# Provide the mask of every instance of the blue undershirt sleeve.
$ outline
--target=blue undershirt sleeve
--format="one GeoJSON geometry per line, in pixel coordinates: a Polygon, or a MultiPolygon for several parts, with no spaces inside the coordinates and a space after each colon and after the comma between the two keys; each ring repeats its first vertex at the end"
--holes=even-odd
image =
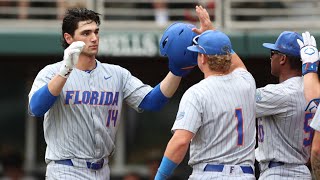
{"type": "Polygon", "coordinates": [[[40,117],[44,115],[52,106],[56,100],[58,96],[53,96],[50,92],[48,88],[48,86],[47,84],[34,93],[30,101],[29,107],[32,114],[33,115],[37,117],[40,117]]]}
{"type": "Polygon", "coordinates": [[[155,175],[155,180],[164,180],[169,178],[172,174],[175,169],[175,168],[179,165],[175,163],[168,158],[164,156],[158,169],[156,176],[155,175]]]}
{"type": "Polygon", "coordinates": [[[161,92],[160,87],[160,83],[150,91],[145,97],[140,104],[139,107],[140,108],[145,109],[143,110],[157,111],[161,110],[165,104],[169,101],[169,98],[165,97],[163,93],[161,92]]]}

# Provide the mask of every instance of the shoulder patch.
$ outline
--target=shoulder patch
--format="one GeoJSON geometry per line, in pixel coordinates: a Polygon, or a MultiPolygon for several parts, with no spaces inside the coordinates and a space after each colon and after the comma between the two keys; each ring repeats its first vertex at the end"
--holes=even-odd
{"type": "Polygon", "coordinates": [[[183,119],[183,118],[185,114],[185,112],[179,112],[176,117],[176,120],[180,120],[183,119]]]}
{"type": "Polygon", "coordinates": [[[45,77],[45,79],[49,80],[49,81],[56,75],[54,74],[47,74],[45,77]]]}
{"type": "Polygon", "coordinates": [[[257,102],[261,101],[262,97],[261,93],[258,89],[256,92],[256,102],[257,102]]]}

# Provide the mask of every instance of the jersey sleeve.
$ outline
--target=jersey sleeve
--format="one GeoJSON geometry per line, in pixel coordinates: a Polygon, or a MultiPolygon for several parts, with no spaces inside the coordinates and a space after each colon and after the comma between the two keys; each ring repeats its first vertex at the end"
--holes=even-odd
{"type": "Polygon", "coordinates": [[[29,98],[29,103],[31,99],[31,98],[35,92],[41,88],[49,82],[56,74],[58,70],[54,65],[48,65],[39,72],[36,77],[31,88],[30,92],[28,96],[29,98]]]}
{"type": "Polygon", "coordinates": [[[320,131],[320,108],[318,108],[310,124],[310,126],[314,129],[318,131],[320,131]]]}
{"type": "Polygon", "coordinates": [[[272,84],[273,85],[268,85],[262,88],[258,88],[256,91],[256,118],[260,117],[278,114],[281,113],[285,113],[288,100],[287,102],[287,97],[283,91],[283,88],[281,84],[274,85],[272,84]]]}
{"type": "Polygon", "coordinates": [[[200,105],[199,99],[194,92],[190,91],[190,89],[185,92],[180,102],[179,107],[174,124],[172,128],[172,132],[173,132],[178,129],[188,130],[189,131],[195,134],[201,126],[202,125],[202,121],[201,117],[203,113],[202,114],[202,109],[200,105]]]}
{"type": "Polygon", "coordinates": [[[247,81],[251,83],[249,84],[254,84],[255,87],[255,82],[254,78],[251,73],[246,70],[246,69],[239,67],[240,68],[236,68],[232,73],[232,74],[241,76],[243,78],[247,81]]]}
{"type": "Polygon", "coordinates": [[[124,99],[128,105],[136,110],[136,111],[141,112],[142,112],[142,109],[138,107],[139,105],[147,94],[153,89],[151,86],[145,84],[140,80],[134,76],[127,70],[123,68],[122,67],[123,74],[124,88],[123,86],[124,99]]]}

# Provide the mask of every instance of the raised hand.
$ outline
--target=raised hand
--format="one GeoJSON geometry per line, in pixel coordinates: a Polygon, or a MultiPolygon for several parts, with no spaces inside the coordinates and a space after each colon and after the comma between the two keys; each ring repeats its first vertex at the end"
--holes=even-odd
{"type": "Polygon", "coordinates": [[[318,50],[316,46],[316,41],[314,37],[307,31],[304,33],[302,33],[302,35],[303,41],[302,41],[299,39],[297,39],[297,43],[299,44],[300,48],[300,52],[302,64],[309,63],[313,63],[319,60],[319,55],[318,50]]]}
{"type": "Polygon", "coordinates": [[[77,42],[73,42],[69,47],[64,50],[64,54],[63,63],[61,67],[60,68],[59,75],[60,75],[65,78],[68,78],[69,75],[78,62],[79,56],[82,50],[85,45],[85,43],[81,41],[75,41],[77,42]]]}
{"type": "Polygon", "coordinates": [[[215,29],[212,22],[211,23],[210,17],[206,9],[201,6],[196,6],[196,12],[200,22],[200,27],[199,29],[195,28],[192,29],[192,31],[198,34],[200,34],[207,30],[213,30],[215,29]]]}

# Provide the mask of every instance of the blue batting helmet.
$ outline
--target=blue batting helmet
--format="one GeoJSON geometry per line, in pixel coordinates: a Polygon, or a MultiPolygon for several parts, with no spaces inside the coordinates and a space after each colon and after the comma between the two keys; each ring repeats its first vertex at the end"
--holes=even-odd
{"type": "Polygon", "coordinates": [[[176,22],[169,26],[164,32],[160,41],[160,54],[163,56],[167,56],[169,59],[169,61],[174,61],[175,64],[179,67],[192,66],[197,65],[197,57],[198,53],[196,52],[192,52],[187,50],[187,47],[193,45],[193,40],[196,35],[197,37],[197,34],[191,30],[195,27],[195,26],[191,24],[176,22]]]}

